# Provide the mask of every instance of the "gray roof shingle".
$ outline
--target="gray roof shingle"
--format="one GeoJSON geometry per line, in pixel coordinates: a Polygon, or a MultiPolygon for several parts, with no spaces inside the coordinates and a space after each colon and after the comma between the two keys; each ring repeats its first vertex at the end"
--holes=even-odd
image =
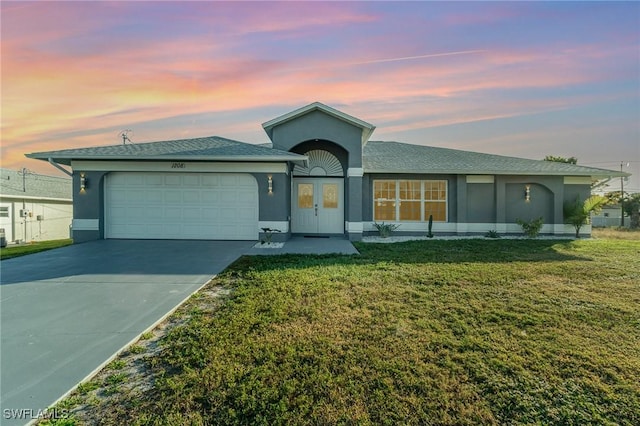
{"type": "Polygon", "coordinates": [[[306,157],[292,153],[237,141],[216,136],[211,137],[119,145],[115,145],[72,149],[26,154],[29,158],[46,160],[50,158],[61,164],[70,165],[72,159],[109,160],[113,159],[124,160],[163,160],[182,161],[186,160],[199,161],[303,161],[306,157]]]}
{"type": "MultiPolygon", "coordinates": [[[[522,175],[541,175],[611,177],[628,176],[629,174],[615,171],[563,163],[528,159],[444,148],[416,145],[390,141],[369,141],[363,147],[363,166],[365,173],[422,173],[455,174],[522,175]]],[[[52,159],[61,164],[70,165],[72,160],[152,160],[175,161],[281,161],[303,162],[307,157],[290,152],[274,149],[264,144],[258,145],[250,144],[216,136],[198,138],[122,145],[116,145],[82,148],[26,154],[27,157],[44,160],[52,159]]]]}
{"type": "Polygon", "coordinates": [[[622,174],[615,171],[564,163],[520,158],[435,147],[408,144],[397,142],[370,141],[364,146],[363,155],[363,166],[365,173],[426,173],[508,175],[551,175],[574,176],[617,177],[622,174]]]}
{"type": "Polygon", "coordinates": [[[72,181],[70,178],[50,176],[28,172],[24,177],[24,187],[23,184],[23,176],[22,171],[17,171],[6,169],[0,169],[0,196],[9,197],[25,197],[32,198],[72,200],[72,181]]]}

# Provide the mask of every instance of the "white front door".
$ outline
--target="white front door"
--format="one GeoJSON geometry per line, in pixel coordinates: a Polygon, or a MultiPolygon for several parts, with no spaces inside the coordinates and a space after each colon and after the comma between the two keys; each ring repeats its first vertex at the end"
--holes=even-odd
{"type": "Polygon", "coordinates": [[[344,234],[344,180],[340,178],[293,178],[292,221],[291,225],[293,233],[318,234],[344,234]]]}

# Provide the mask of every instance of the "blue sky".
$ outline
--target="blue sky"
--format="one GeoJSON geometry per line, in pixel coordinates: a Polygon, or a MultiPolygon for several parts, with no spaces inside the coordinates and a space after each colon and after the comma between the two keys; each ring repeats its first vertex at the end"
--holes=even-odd
{"type": "Polygon", "coordinates": [[[3,2],[0,6],[2,25],[2,167],[27,168],[41,173],[58,174],[52,166],[23,157],[28,152],[119,143],[118,132],[132,128],[132,140],[137,142],[217,135],[252,143],[268,142],[260,123],[318,100],[378,126],[372,138],[540,159],[547,155],[576,156],[580,164],[617,169],[624,162],[624,170],[634,174],[625,187],[640,193],[640,2],[128,2],[3,2]]]}

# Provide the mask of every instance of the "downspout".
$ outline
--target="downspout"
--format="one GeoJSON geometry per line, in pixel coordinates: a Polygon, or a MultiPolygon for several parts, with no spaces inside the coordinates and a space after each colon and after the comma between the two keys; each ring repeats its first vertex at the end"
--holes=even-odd
{"type": "Polygon", "coordinates": [[[48,158],[48,162],[55,167],[64,173],[71,177],[74,175],[72,174],[74,173],[70,172],[57,163],[51,158],[48,158]]]}

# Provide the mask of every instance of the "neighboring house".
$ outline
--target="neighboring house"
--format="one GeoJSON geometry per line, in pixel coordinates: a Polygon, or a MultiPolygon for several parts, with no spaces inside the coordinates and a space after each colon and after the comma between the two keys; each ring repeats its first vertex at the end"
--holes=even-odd
{"type": "MultiPolygon", "coordinates": [[[[369,141],[375,126],[317,102],[264,123],[263,127],[272,142],[271,146],[249,144],[214,136],[192,139],[74,149],[27,154],[28,157],[72,167],[74,207],[73,236],[76,242],[110,238],[258,240],[266,227],[281,230],[275,238],[286,239],[293,234],[313,236],[344,235],[355,241],[375,230],[375,222],[398,223],[398,234],[426,233],[429,216],[433,216],[433,233],[454,235],[483,234],[492,229],[500,233],[522,233],[515,219],[531,220],[542,215],[545,222],[542,233],[571,236],[574,228],[563,223],[563,202],[588,198],[592,180],[621,176],[620,172],[562,163],[532,160],[392,142],[369,141]]],[[[590,233],[590,226],[584,226],[582,232],[590,233]]]]}
{"type": "MultiPolygon", "coordinates": [[[[622,211],[621,207],[618,203],[617,205],[609,205],[605,206],[597,213],[591,214],[591,223],[592,227],[617,227],[621,226],[621,219],[622,211]]],[[[624,220],[626,228],[630,226],[630,218],[626,214],[624,220]]]]}
{"type": "Polygon", "coordinates": [[[0,228],[4,229],[5,237],[7,242],[27,242],[70,238],[70,227],[73,215],[72,192],[72,179],[36,174],[26,170],[16,171],[5,169],[0,169],[0,228]]]}

